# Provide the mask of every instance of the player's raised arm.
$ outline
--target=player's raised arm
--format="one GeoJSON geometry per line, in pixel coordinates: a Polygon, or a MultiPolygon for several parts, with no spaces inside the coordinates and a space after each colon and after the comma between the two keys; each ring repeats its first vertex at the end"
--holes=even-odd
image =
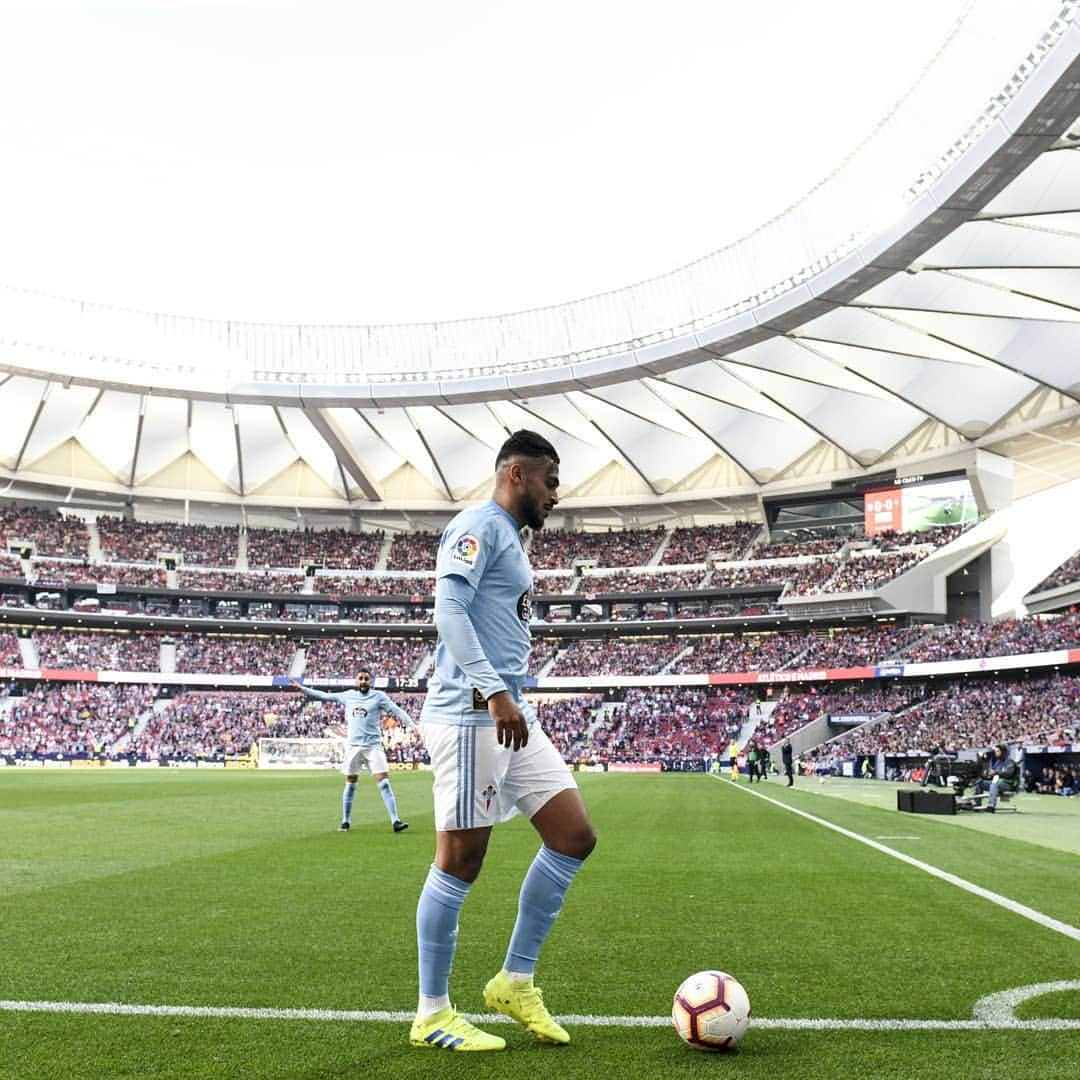
{"type": "Polygon", "coordinates": [[[304,695],[317,699],[322,700],[339,702],[343,700],[341,693],[332,693],[318,690],[314,688],[306,686],[295,679],[291,679],[290,683],[301,691],[304,695]]]}
{"type": "Polygon", "coordinates": [[[384,694],[384,709],[404,724],[409,729],[416,730],[417,726],[412,717],[389,698],[389,696],[384,694]]]}

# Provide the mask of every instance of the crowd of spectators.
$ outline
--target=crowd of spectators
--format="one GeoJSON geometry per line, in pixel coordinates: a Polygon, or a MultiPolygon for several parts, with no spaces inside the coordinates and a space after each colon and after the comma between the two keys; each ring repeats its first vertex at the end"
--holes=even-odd
{"type": "Polygon", "coordinates": [[[685,640],[646,638],[642,639],[599,640],[572,641],[558,657],[548,675],[555,676],[626,675],[645,675],[659,672],[687,647],[685,640]]]}
{"type": "Polygon", "coordinates": [[[296,649],[295,640],[279,635],[262,637],[250,635],[209,635],[193,633],[182,633],[171,636],[176,648],[176,671],[184,673],[218,673],[238,675],[282,675],[288,672],[296,649]]]}
{"type": "Polygon", "coordinates": [[[1080,703],[1080,676],[1067,673],[1030,679],[958,680],[924,686],[925,698],[888,722],[857,730],[833,744],[835,751],[847,756],[884,752],[890,754],[927,754],[942,747],[949,751],[984,748],[1003,742],[1008,744],[1051,734],[1076,725],[1080,703]]]}
{"type": "Polygon", "coordinates": [[[167,575],[162,568],[125,564],[94,564],[84,561],[80,563],[38,560],[34,559],[27,583],[40,587],[76,585],[112,585],[138,588],[149,587],[165,588],[167,575]]]}
{"type": "Polygon", "coordinates": [[[841,687],[815,687],[809,690],[789,690],[779,698],[769,720],[759,726],[759,733],[769,745],[773,744],[793,731],[822,716],[835,717],[871,717],[883,713],[895,713],[904,709],[924,695],[922,686],[900,681],[885,684],[861,682],[848,684],[841,687]]]}
{"type": "Polygon", "coordinates": [[[155,562],[160,553],[182,553],[184,563],[216,567],[235,567],[238,551],[239,527],[230,525],[189,525],[170,522],[151,522],[127,521],[108,516],[99,516],[96,522],[100,537],[101,548],[107,560],[127,562],[155,562]]]}
{"type": "Polygon", "coordinates": [[[579,579],[577,593],[588,596],[609,593],[663,593],[675,591],[694,591],[704,589],[712,573],[707,570],[663,572],[634,571],[622,570],[614,573],[601,574],[588,572],[579,579]]]}
{"type": "MultiPolygon", "coordinates": [[[[345,728],[342,706],[332,702],[314,701],[295,692],[212,692],[184,692],[163,704],[138,738],[133,741],[132,749],[142,760],[189,761],[249,755],[261,738],[338,738],[345,728]]],[[[389,761],[400,762],[427,760],[417,732],[391,718],[383,723],[383,740],[389,761]]],[[[417,721],[423,697],[415,694],[392,694],[392,699],[417,721]]]]}
{"type": "Polygon", "coordinates": [[[565,595],[574,593],[578,575],[571,573],[551,572],[535,573],[533,579],[533,589],[535,595],[565,595]]]}
{"type": "Polygon", "coordinates": [[[1066,585],[1080,582],[1080,552],[1077,552],[1058,567],[1040,583],[1031,590],[1033,594],[1057,588],[1066,585]]]}
{"type": "Polygon", "coordinates": [[[1080,796],[1080,768],[1066,763],[1058,765],[1049,765],[1043,768],[1037,776],[1031,768],[1025,770],[1022,780],[1022,789],[1033,793],[1068,797],[1080,796]]]}
{"type": "Polygon", "coordinates": [[[157,692],[156,687],[144,684],[127,686],[89,683],[41,683],[22,696],[9,699],[9,710],[0,712],[0,757],[42,758],[63,755],[88,757],[108,755],[116,742],[130,733],[140,717],[150,706],[157,692]]]}
{"type": "Polygon", "coordinates": [[[18,640],[13,634],[6,632],[0,632],[0,666],[7,667],[23,667],[22,656],[18,640]]]}
{"type": "Polygon", "coordinates": [[[396,534],[393,538],[388,555],[387,569],[403,571],[434,571],[441,532],[418,530],[412,532],[396,534]]]}
{"type": "Polygon", "coordinates": [[[351,680],[362,667],[367,667],[375,678],[382,677],[401,679],[413,678],[418,667],[434,646],[434,641],[420,638],[316,638],[307,643],[305,673],[305,678],[343,676],[351,680]]]}
{"type": "Polygon", "coordinates": [[[16,556],[4,555],[0,554],[0,578],[24,580],[24,572],[22,560],[16,556]]]}
{"type": "Polygon", "coordinates": [[[853,554],[841,564],[836,574],[816,591],[835,593],[843,593],[873,590],[896,578],[922,560],[926,552],[909,551],[882,553],[853,554]]]}
{"type": "MultiPolygon", "coordinates": [[[[798,578],[800,574],[813,574],[815,569],[824,565],[820,562],[797,563],[791,562],[772,561],[734,566],[722,566],[715,569],[709,581],[709,587],[716,590],[757,587],[781,587],[798,578]]],[[[835,567],[830,564],[830,577],[835,567]]]]}
{"type": "Polygon", "coordinates": [[[829,558],[825,558],[803,563],[789,564],[783,567],[785,587],[783,596],[803,596],[832,591],[832,582],[841,566],[840,562],[829,558]]]}
{"type": "Polygon", "coordinates": [[[148,672],[160,671],[160,648],[162,635],[156,633],[91,630],[58,629],[35,631],[32,636],[38,654],[40,666],[47,669],[72,669],[88,671],[112,670],[148,672]]]}
{"type": "Polygon", "coordinates": [[[380,575],[375,574],[348,576],[318,574],[315,579],[315,591],[323,595],[336,596],[373,596],[430,597],[434,591],[434,576],[407,577],[380,575]]]}
{"type": "Polygon", "coordinates": [[[247,531],[247,560],[250,568],[303,568],[310,564],[335,569],[374,569],[385,538],[383,530],[353,531],[342,529],[285,529],[249,527],[247,531]]]}
{"type": "Polygon", "coordinates": [[[177,589],[185,591],[207,591],[275,593],[300,593],[305,579],[302,575],[264,572],[258,573],[219,570],[205,571],[180,570],[177,574],[177,589]]]}
{"type": "Polygon", "coordinates": [[[986,657],[1032,653],[1080,647],[1080,610],[1073,608],[1060,615],[1029,616],[1023,619],[985,623],[962,621],[943,625],[930,636],[915,640],[900,651],[897,657],[910,661],[941,661],[972,657],[986,657]]]}
{"type": "Polygon", "coordinates": [[[20,508],[13,504],[3,504],[0,508],[0,535],[3,551],[8,552],[12,547],[24,544],[33,546],[36,555],[72,558],[85,558],[88,552],[89,534],[84,523],[76,518],[64,518],[58,511],[27,507],[20,508]]]}
{"type": "Polygon", "coordinates": [[[529,552],[532,566],[537,569],[571,568],[576,560],[589,560],[599,567],[644,567],[663,539],[663,531],[658,529],[628,529],[591,532],[545,529],[532,534],[529,552]]]}
{"type": "Polygon", "coordinates": [[[884,531],[873,536],[861,538],[879,551],[885,552],[916,546],[939,548],[954,540],[972,526],[968,523],[924,530],[903,532],[893,531],[884,531]]]}
{"type": "Polygon", "coordinates": [[[702,564],[717,561],[734,561],[744,558],[749,547],[761,528],[760,522],[737,522],[732,524],[691,527],[680,527],[670,530],[668,541],[661,557],[662,564],[679,565],[702,564]]]}
{"type": "Polygon", "coordinates": [[[749,557],[756,559],[773,559],[817,555],[834,555],[839,553],[846,542],[846,538],[824,538],[793,540],[785,538],[785,533],[756,546],[749,557]]]}
{"type": "Polygon", "coordinates": [[[597,762],[672,762],[690,759],[701,762],[725,751],[730,740],[746,717],[752,695],[746,691],[732,690],[720,694],[706,689],[659,687],[627,690],[622,702],[608,711],[605,721],[594,726],[589,737],[577,750],[582,759],[597,762]]]}
{"type": "Polygon", "coordinates": [[[528,675],[536,676],[556,654],[562,645],[558,638],[533,638],[528,667],[528,675]]]}
{"type": "Polygon", "coordinates": [[[800,668],[829,667],[856,667],[869,665],[895,657],[926,633],[924,627],[899,627],[883,624],[866,627],[836,628],[800,636],[806,647],[797,662],[800,668]]]}
{"type": "Polygon", "coordinates": [[[308,705],[308,699],[286,693],[186,692],[166,702],[131,745],[131,750],[144,760],[196,760],[248,754],[253,744],[263,737],[323,738],[329,726],[339,721],[340,711],[328,703],[315,702],[308,705]]]}
{"type": "Polygon", "coordinates": [[[597,712],[604,701],[603,694],[583,694],[534,697],[530,699],[538,715],[545,732],[567,762],[578,761],[582,756],[583,748],[597,717],[597,712]]]}
{"type": "Polygon", "coordinates": [[[673,673],[682,674],[713,672],[743,672],[780,670],[804,651],[807,645],[807,636],[796,633],[747,633],[742,635],[730,634],[717,634],[689,639],[693,646],[692,652],[680,658],[672,668],[673,673]]]}
{"type": "Polygon", "coordinates": [[[410,605],[406,607],[390,607],[368,606],[360,610],[354,609],[351,620],[354,624],[395,624],[406,623],[431,624],[433,620],[433,608],[419,605],[410,605]]]}
{"type": "Polygon", "coordinates": [[[74,579],[75,583],[90,581],[96,584],[114,584],[118,586],[137,587],[166,588],[167,578],[165,570],[159,567],[154,567],[112,564],[98,565],[91,564],[81,569],[74,579]]]}

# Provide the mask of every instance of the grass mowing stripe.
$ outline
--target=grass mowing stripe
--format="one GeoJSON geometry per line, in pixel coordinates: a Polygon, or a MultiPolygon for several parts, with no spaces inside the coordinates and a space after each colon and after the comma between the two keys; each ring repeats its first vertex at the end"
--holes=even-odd
{"type": "Polygon", "coordinates": [[[1080,929],[957,876],[855,832],[731,781],[726,781],[739,790],[756,797],[897,859],[972,894],[987,900],[1011,912],[1080,942],[1080,929]]]}

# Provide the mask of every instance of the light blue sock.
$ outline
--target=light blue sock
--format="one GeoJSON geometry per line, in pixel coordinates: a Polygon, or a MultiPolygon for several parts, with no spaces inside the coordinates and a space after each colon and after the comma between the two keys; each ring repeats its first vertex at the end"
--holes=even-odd
{"type": "Polygon", "coordinates": [[[457,942],[459,913],[471,886],[432,865],[419,898],[416,917],[420,989],[422,995],[434,998],[448,995],[448,983],[457,942]]]}
{"type": "Polygon", "coordinates": [[[357,783],[347,781],[344,788],[342,802],[342,822],[351,822],[351,813],[357,787],[357,783]]]}
{"type": "Polygon", "coordinates": [[[539,952],[561,909],[566,892],[583,862],[542,846],[527,872],[520,891],[518,914],[504,965],[507,971],[529,975],[534,972],[539,952]]]}
{"type": "Polygon", "coordinates": [[[389,779],[385,778],[378,782],[378,788],[383,801],[390,817],[391,822],[396,822],[398,819],[398,814],[395,797],[389,779]]]}

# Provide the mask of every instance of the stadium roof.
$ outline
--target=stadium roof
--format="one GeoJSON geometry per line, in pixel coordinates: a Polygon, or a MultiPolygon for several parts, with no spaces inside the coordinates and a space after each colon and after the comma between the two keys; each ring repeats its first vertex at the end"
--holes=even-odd
{"type": "Polygon", "coordinates": [[[370,512],[439,513],[487,493],[495,450],[510,429],[529,426],[549,436],[562,452],[563,508],[611,508],[646,521],[682,513],[737,513],[773,489],[872,472],[981,447],[1016,461],[1018,495],[1080,476],[1080,31],[1072,0],[1016,58],[1008,78],[986,87],[981,106],[943,142],[915,150],[913,140],[948,91],[950,40],[902,103],[834,174],[791,208],[737,242],[668,274],[571,303],[489,318],[399,326],[315,326],[252,324],[143,313],[8,287],[0,289],[0,473],[11,494],[66,494],[370,512]]]}

